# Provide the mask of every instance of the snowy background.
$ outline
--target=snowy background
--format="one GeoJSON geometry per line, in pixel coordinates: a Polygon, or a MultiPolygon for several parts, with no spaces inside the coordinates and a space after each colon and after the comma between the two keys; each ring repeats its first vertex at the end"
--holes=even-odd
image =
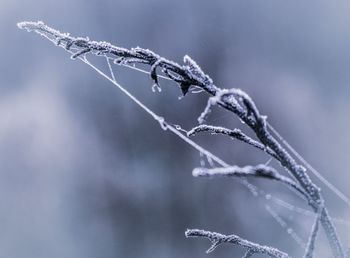
{"type": "MultiPolygon", "coordinates": [[[[300,199],[276,183],[255,180],[251,181],[273,195],[273,199],[255,198],[235,180],[191,178],[192,168],[200,165],[199,154],[173,135],[160,129],[158,124],[111,85],[79,61],[72,61],[67,53],[36,35],[19,30],[15,23],[24,20],[42,20],[53,27],[76,36],[87,36],[96,40],[105,40],[123,47],[142,47],[151,49],[163,56],[180,62],[185,54],[189,55],[223,88],[238,87],[248,92],[275,128],[317,169],[349,197],[350,110],[350,3],[346,1],[303,1],[243,0],[225,1],[103,0],[19,1],[1,0],[0,5],[0,47],[1,51],[0,72],[0,257],[22,258],[116,258],[239,257],[244,251],[232,245],[224,245],[208,256],[204,253],[210,244],[205,239],[185,239],[184,232],[187,228],[201,228],[227,234],[234,233],[252,241],[277,247],[295,257],[302,257],[303,250],[300,245],[306,242],[314,217],[294,212],[276,203],[276,197],[302,208],[308,208],[300,199]],[[267,205],[289,224],[283,229],[266,210],[267,205]],[[290,227],[296,235],[286,233],[290,227]]],[[[205,106],[206,94],[191,94],[178,101],[180,92],[175,84],[162,81],[163,92],[154,94],[151,89],[153,82],[143,74],[120,67],[116,72],[118,80],[145,103],[169,121],[188,130],[196,124],[196,119],[205,106]]],[[[206,135],[194,138],[231,164],[242,165],[264,163],[269,159],[255,149],[224,137],[206,135]]],[[[350,208],[315,178],[310,175],[322,188],[332,216],[349,220],[350,208]]],[[[246,129],[233,114],[216,109],[210,119],[210,123],[246,129]]],[[[336,222],[340,236],[345,244],[350,244],[349,223],[336,222]]],[[[322,233],[317,245],[318,257],[330,257],[328,245],[322,233]]]]}

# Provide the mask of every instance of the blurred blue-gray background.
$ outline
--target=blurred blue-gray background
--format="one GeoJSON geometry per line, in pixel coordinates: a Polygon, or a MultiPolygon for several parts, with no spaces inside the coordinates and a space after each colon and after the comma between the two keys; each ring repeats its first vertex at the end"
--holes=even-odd
{"type": "MultiPolygon", "coordinates": [[[[199,1],[129,0],[19,1],[1,0],[0,5],[0,47],[1,51],[0,74],[0,258],[114,258],[241,257],[243,250],[232,245],[223,245],[209,255],[204,254],[210,243],[203,239],[184,239],[185,228],[202,228],[227,234],[234,233],[259,243],[277,247],[295,257],[301,257],[313,220],[312,216],[291,210],[291,206],[281,205],[280,199],[304,209],[307,205],[287,189],[273,182],[251,180],[260,188],[274,195],[271,199],[253,197],[237,180],[192,178],[191,170],[200,164],[199,154],[171,133],[161,130],[158,124],[114,87],[84,64],[70,59],[68,54],[37,35],[19,30],[15,23],[24,20],[41,20],[60,31],[97,40],[105,40],[123,47],[139,46],[151,49],[163,56],[180,62],[186,53],[197,61],[219,86],[225,88],[238,87],[248,92],[271,123],[301,154],[332,183],[349,197],[350,109],[350,3],[346,1],[281,1],[267,0],[199,1]],[[268,206],[288,224],[282,228],[271,215],[268,206]]],[[[170,122],[189,129],[197,123],[196,119],[203,109],[208,96],[204,94],[190,94],[179,101],[180,91],[175,84],[162,81],[162,93],[152,93],[149,76],[124,68],[116,67],[117,79],[146,104],[170,122]]],[[[244,165],[268,162],[268,157],[247,145],[219,136],[203,135],[193,138],[231,164],[244,165]]],[[[333,217],[350,221],[350,208],[311,174],[316,183],[321,186],[333,217]]],[[[215,108],[208,122],[248,130],[234,115],[215,108]]],[[[349,221],[335,221],[340,236],[346,246],[350,244],[349,221]]],[[[318,257],[330,257],[329,248],[322,231],[317,243],[318,257]]],[[[277,164],[271,163],[283,173],[277,164]]]]}

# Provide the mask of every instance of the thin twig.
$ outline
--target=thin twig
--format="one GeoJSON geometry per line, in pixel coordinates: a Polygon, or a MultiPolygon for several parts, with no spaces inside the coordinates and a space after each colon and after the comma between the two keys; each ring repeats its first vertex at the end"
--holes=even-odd
{"type": "MultiPolygon", "coordinates": [[[[319,229],[319,225],[321,214],[320,212],[319,212],[316,216],[314,223],[311,230],[311,234],[310,234],[306,249],[305,251],[304,258],[313,258],[315,253],[315,246],[317,235],[319,229]]],[[[320,211],[321,211],[322,210],[320,205],[320,211]]]]}
{"type": "Polygon", "coordinates": [[[245,134],[239,129],[236,128],[232,130],[224,127],[201,124],[201,125],[195,127],[190,130],[187,134],[189,136],[193,136],[198,133],[201,132],[209,132],[217,134],[221,134],[228,135],[229,137],[237,139],[263,151],[267,153],[271,156],[278,160],[278,157],[274,151],[270,148],[251,138],[245,134]]]}
{"type": "Polygon", "coordinates": [[[208,177],[215,176],[236,177],[256,177],[268,179],[277,181],[285,184],[300,193],[308,201],[309,197],[305,191],[293,180],[278,173],[274,168],[260,164],[261,165],[253,166],[238,167],[238,166],[225,167],[209,168],[211,169],[201,167],[195,168],[191,174],[195,177],[208,177]]]}
{"type": "MultiPolygon", "coordinates": [[[[255,254],[264,254],[274,258],[290,258],[287,254],[275,248],[258,244],[244,239],[236,235],[224,235],[219,233],[213,232],[197,229],[188,229],[185,233],[185,237],[203,237],[208,239],[212,244],[207,251],[207,254],[215,250],[220,244],[225,243],[229,243],[237,245],[247,249],[250,255],[255,254]]],[[[244,256],[247,257],[247,255],[244,256]]]]}

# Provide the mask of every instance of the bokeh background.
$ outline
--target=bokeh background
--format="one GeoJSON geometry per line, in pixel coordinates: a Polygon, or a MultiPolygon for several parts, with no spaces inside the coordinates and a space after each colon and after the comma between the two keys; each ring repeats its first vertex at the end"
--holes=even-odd
{"type": "MultiPolygon", "coordinates": [[[[209,255],[204,254],[210,243],[203,239],[186,239],[183,232],[188,228],[202,228],[227,234],[234,233],[259,243],[277,247],[295,257],[301,257],[313,220],[312,216],[293,211],[275,201],[280,199],[307,210],[305,203],[287,189],[275,183],[258,180],[250,181],[261,189],[272,194],[274,198],[254,197],[237,180],[192,178],[191,170],[200,164],[201,158],[197,152],[169,132],[161,130],[158,124],[114,87],[81,62],[71,60],[66,52],[34,34],[18,30],[16,23],[23,20],[41,20],[61,31],[98,40],[105,40],[123,47],[139,46],[151,49],[163,56],[181,62],[185,54],[190,55],[223,88],[239,87],[249,93],[274,127],[317,169],[349,197],[350,109],[350,3],[346,1],[281,1],[267,0],[199,1],[129,0],[19,1],[0,0],[0,53],[0,257],[17,258],[113,258],[241,257],[243,250],[232,245],[223,245],[209,255]],[[269,208],[287,223],[284,228],[270,215],[269,208]]],[[[180,91],[175,84],[161,81],[162,93],[153,93],[151,87],[153,83],[146,75],[124,68],[115,67],[117,79],[158,114],[188,130],[197,123],[196,119],[206,104],[207,94],[190,94],[179,101],[180,91]]],[[[243,165],[265,163],[269,157],[250,147],[222,136],[203,135],[193,138],[231,164],[243,165]]],[[[350,208],[315,178],[310,175],[322,188],[332,216],[350,221],[350,208]]],[[[249,131],[234,115],[215,108],[208,122],[249,131]]],[[[349,221],[337,221],[336,225],[344,244],[350,244],[349,221]]],[[[329,248],[322,232],[317,243],[318,257],[330,257],[329,248]]]]}

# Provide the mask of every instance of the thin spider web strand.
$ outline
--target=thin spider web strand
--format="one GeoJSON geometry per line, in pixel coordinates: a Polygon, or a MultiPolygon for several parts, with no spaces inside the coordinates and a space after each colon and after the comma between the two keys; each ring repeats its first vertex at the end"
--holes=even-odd
{"type": "Polygon", "coordinates": [[[108,67],[110,71],[111,76],[113,81],[116,82],[116,79],[111,65],[110,62],[109,58],[106,56],[106,59],[108,67]]]}
{"type": "Polygon", "coordinates": [[[287,234],[303,249],[307,246],[306,245],[304,241],[302,239],[296,232],[293,228],[289,226],[287,222],[273,209],[268,205],[265,205],[265,207],[266,211],[270,214],[277,223],[278,224],[285,230],[286,230],[287,234]]]}
{"type": "Polygon", "coordinates": [[[303,163],[310,172],[311,172],[324,184],[334,193],[350,207],[350,200],[344,193],[331,183],[324,177],[314,168],[290,145],[278,132],[270,123],[267,123],[267,124],[269,128],[285,146],[303,163]]]}
{"type": "MultiPolygon", "coordinates": [[[[299,214],[307,217],[314,216],[315,214],[315,212],[308,210],[304,208],[299,207],[290,203],[278,198],[267,194],[268,198],[266,198],[266,199],[271,201],[277,205],[278,205],[288,210],[299,214]]],[[[340,224],[338,225],[343,225],[349,227],[350,227],[350,221],[345,220],[340,218],[332,217],[331,217],[334,222],[340,224]]]]}

